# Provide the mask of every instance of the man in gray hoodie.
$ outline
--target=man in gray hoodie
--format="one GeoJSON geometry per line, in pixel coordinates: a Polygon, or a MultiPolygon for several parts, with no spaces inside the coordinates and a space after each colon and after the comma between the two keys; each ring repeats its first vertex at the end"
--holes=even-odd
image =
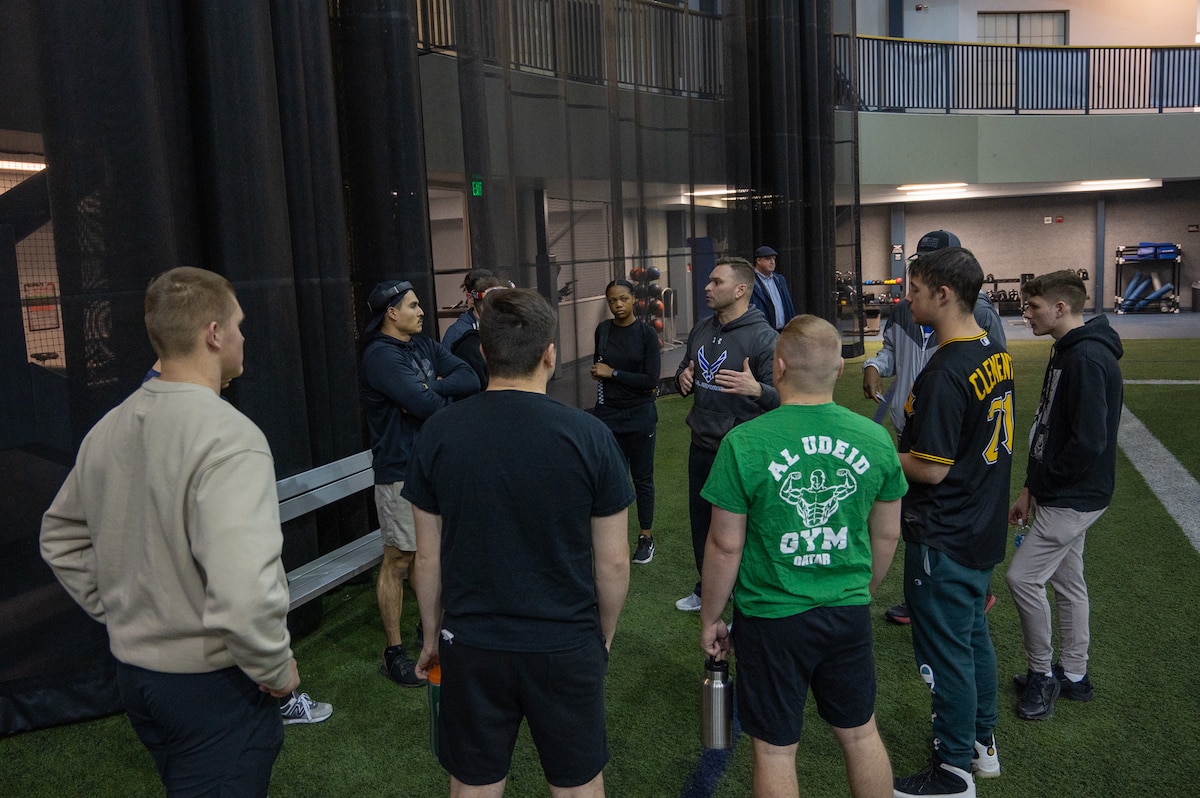
{"type": "MultiPolygon", "coordinates": [[[[711,470],[721,440],[731,428],[780,405],[779,395],[773,385],[772,363],[777,334],[760,310],[749,306],[755,278],[753,266],[743,258],[722,258],[717,261],[705,289],[706,304],[715,314],[698,322],[689,333],[686,351],[674,376],[681,396],[694,395],[694,404],[685,421],[692,430],[688,467],[689,507],[693,548],[698,575],[701,571],[713,506],[699,495],[711,470]]],[[[675,603],[678,610],[692,612],[701,610],[700,583],[696,583],[692,592],[675,603]]]]}

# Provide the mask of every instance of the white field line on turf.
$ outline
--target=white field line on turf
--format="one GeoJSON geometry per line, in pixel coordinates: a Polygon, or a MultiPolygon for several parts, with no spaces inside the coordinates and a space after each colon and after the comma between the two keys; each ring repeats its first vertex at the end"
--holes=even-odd
{"type": "Polygon", "coordinates": [[[1123,408],[1119,432],[1119,444],[1167,511],[1183,530],[1196,550],[1200,553],[1200,484],[1127,408],[1123,408]]]}
{"type": "Polygon", "coordinates": [[[1124,384],[1129,385],[1200,385],[1200,380],[1124,380],[1124,384]]]}

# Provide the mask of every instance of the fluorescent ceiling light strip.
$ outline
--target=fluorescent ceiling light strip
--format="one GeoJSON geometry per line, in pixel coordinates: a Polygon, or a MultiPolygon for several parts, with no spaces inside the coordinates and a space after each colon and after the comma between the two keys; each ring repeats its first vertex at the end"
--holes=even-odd
{"type": "Polygon", "coordinates": [[[906,192],[906,196],[912,198],[947,197],[961,195],[967,192],[967,188],[954,188],[952,189],[924,190],[906,192]]]}
{"type": "Polygon", "coordinates": [[[745,193],[749,193],[749,189],[736,189],[723,188],[719,189],[703,189],[692,192],[685,192],[683,196],[730,196],[745,193]]]}
{"type": "Polygon", "coordinates": [[[36,172],[44,170],[46,166],[45,164],[20,161],[0,160],[0,170],[11,171],[19,171],[36,172]]]}
{"type": "Polygon", "coordinates": [[[1081,185],[1090,186],[1106,186],[1125,185],[1145,183],[1149,183],[1151,178],[1130,178],[1128,179],[1089,180],[1080,182],[1081,185]]]}
{"type": "Polygon", "coordinates": [[[957,182],[953,183],[931,184],[911,184],[898,186],[897,190],[906,192],[950,189],[966,187],[968,184],[964,182],[957,182]]]}

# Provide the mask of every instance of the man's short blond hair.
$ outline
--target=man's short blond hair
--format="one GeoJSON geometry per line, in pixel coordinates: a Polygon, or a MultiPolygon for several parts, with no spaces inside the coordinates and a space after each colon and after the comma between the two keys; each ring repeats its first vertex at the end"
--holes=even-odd
{"type": "Polygon", "coordinates": [[[780,333],[775,352],[776,357],[782,358],[787,367],[784,380],[790,388],[811,392],[815,389],[832,390],[837,380],[842,363],[841,349],[842,345],[840,333],[832,324],[814,315],[804,314],[795,317],[788,322],[780,333]]]}
{"type": "Polygon", "coordinates": [[[181,357],[191,353],[197,342],[197,334],[213,320],[224,327],[231,320],[237,304],[234,288],[226,278],[211,271],[192,267],[177,267],[159,274],[150,281],[145,298],[145,324],[153,347],[159,358],[181,357]]]}

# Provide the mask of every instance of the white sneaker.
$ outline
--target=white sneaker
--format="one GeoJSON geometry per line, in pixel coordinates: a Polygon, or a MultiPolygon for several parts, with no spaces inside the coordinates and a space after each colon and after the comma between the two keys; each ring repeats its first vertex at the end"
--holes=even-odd
{"type": "Polygon", "coordinates": [[[319,723],[331,716],[333,709],[331,704],[315,701],[306,693],[297,694],[293,692],[290,700],[280,708],[284,725],[303,723],[319,723]]]}
{"type": "Polygon", "coordinates": [[[1001,773],[994,734],[987,744],[975,741],[975,751],[972,761],[971,770],[979,778],[991,778],[998,777],[1001,773]]]}
{"type": "Polygon", "coordinates": [[[701,597],[692,591],[686,596],[678,600],[675,605],[678,610],[686,612],[698,612],[701,608],[701,597]]]}

